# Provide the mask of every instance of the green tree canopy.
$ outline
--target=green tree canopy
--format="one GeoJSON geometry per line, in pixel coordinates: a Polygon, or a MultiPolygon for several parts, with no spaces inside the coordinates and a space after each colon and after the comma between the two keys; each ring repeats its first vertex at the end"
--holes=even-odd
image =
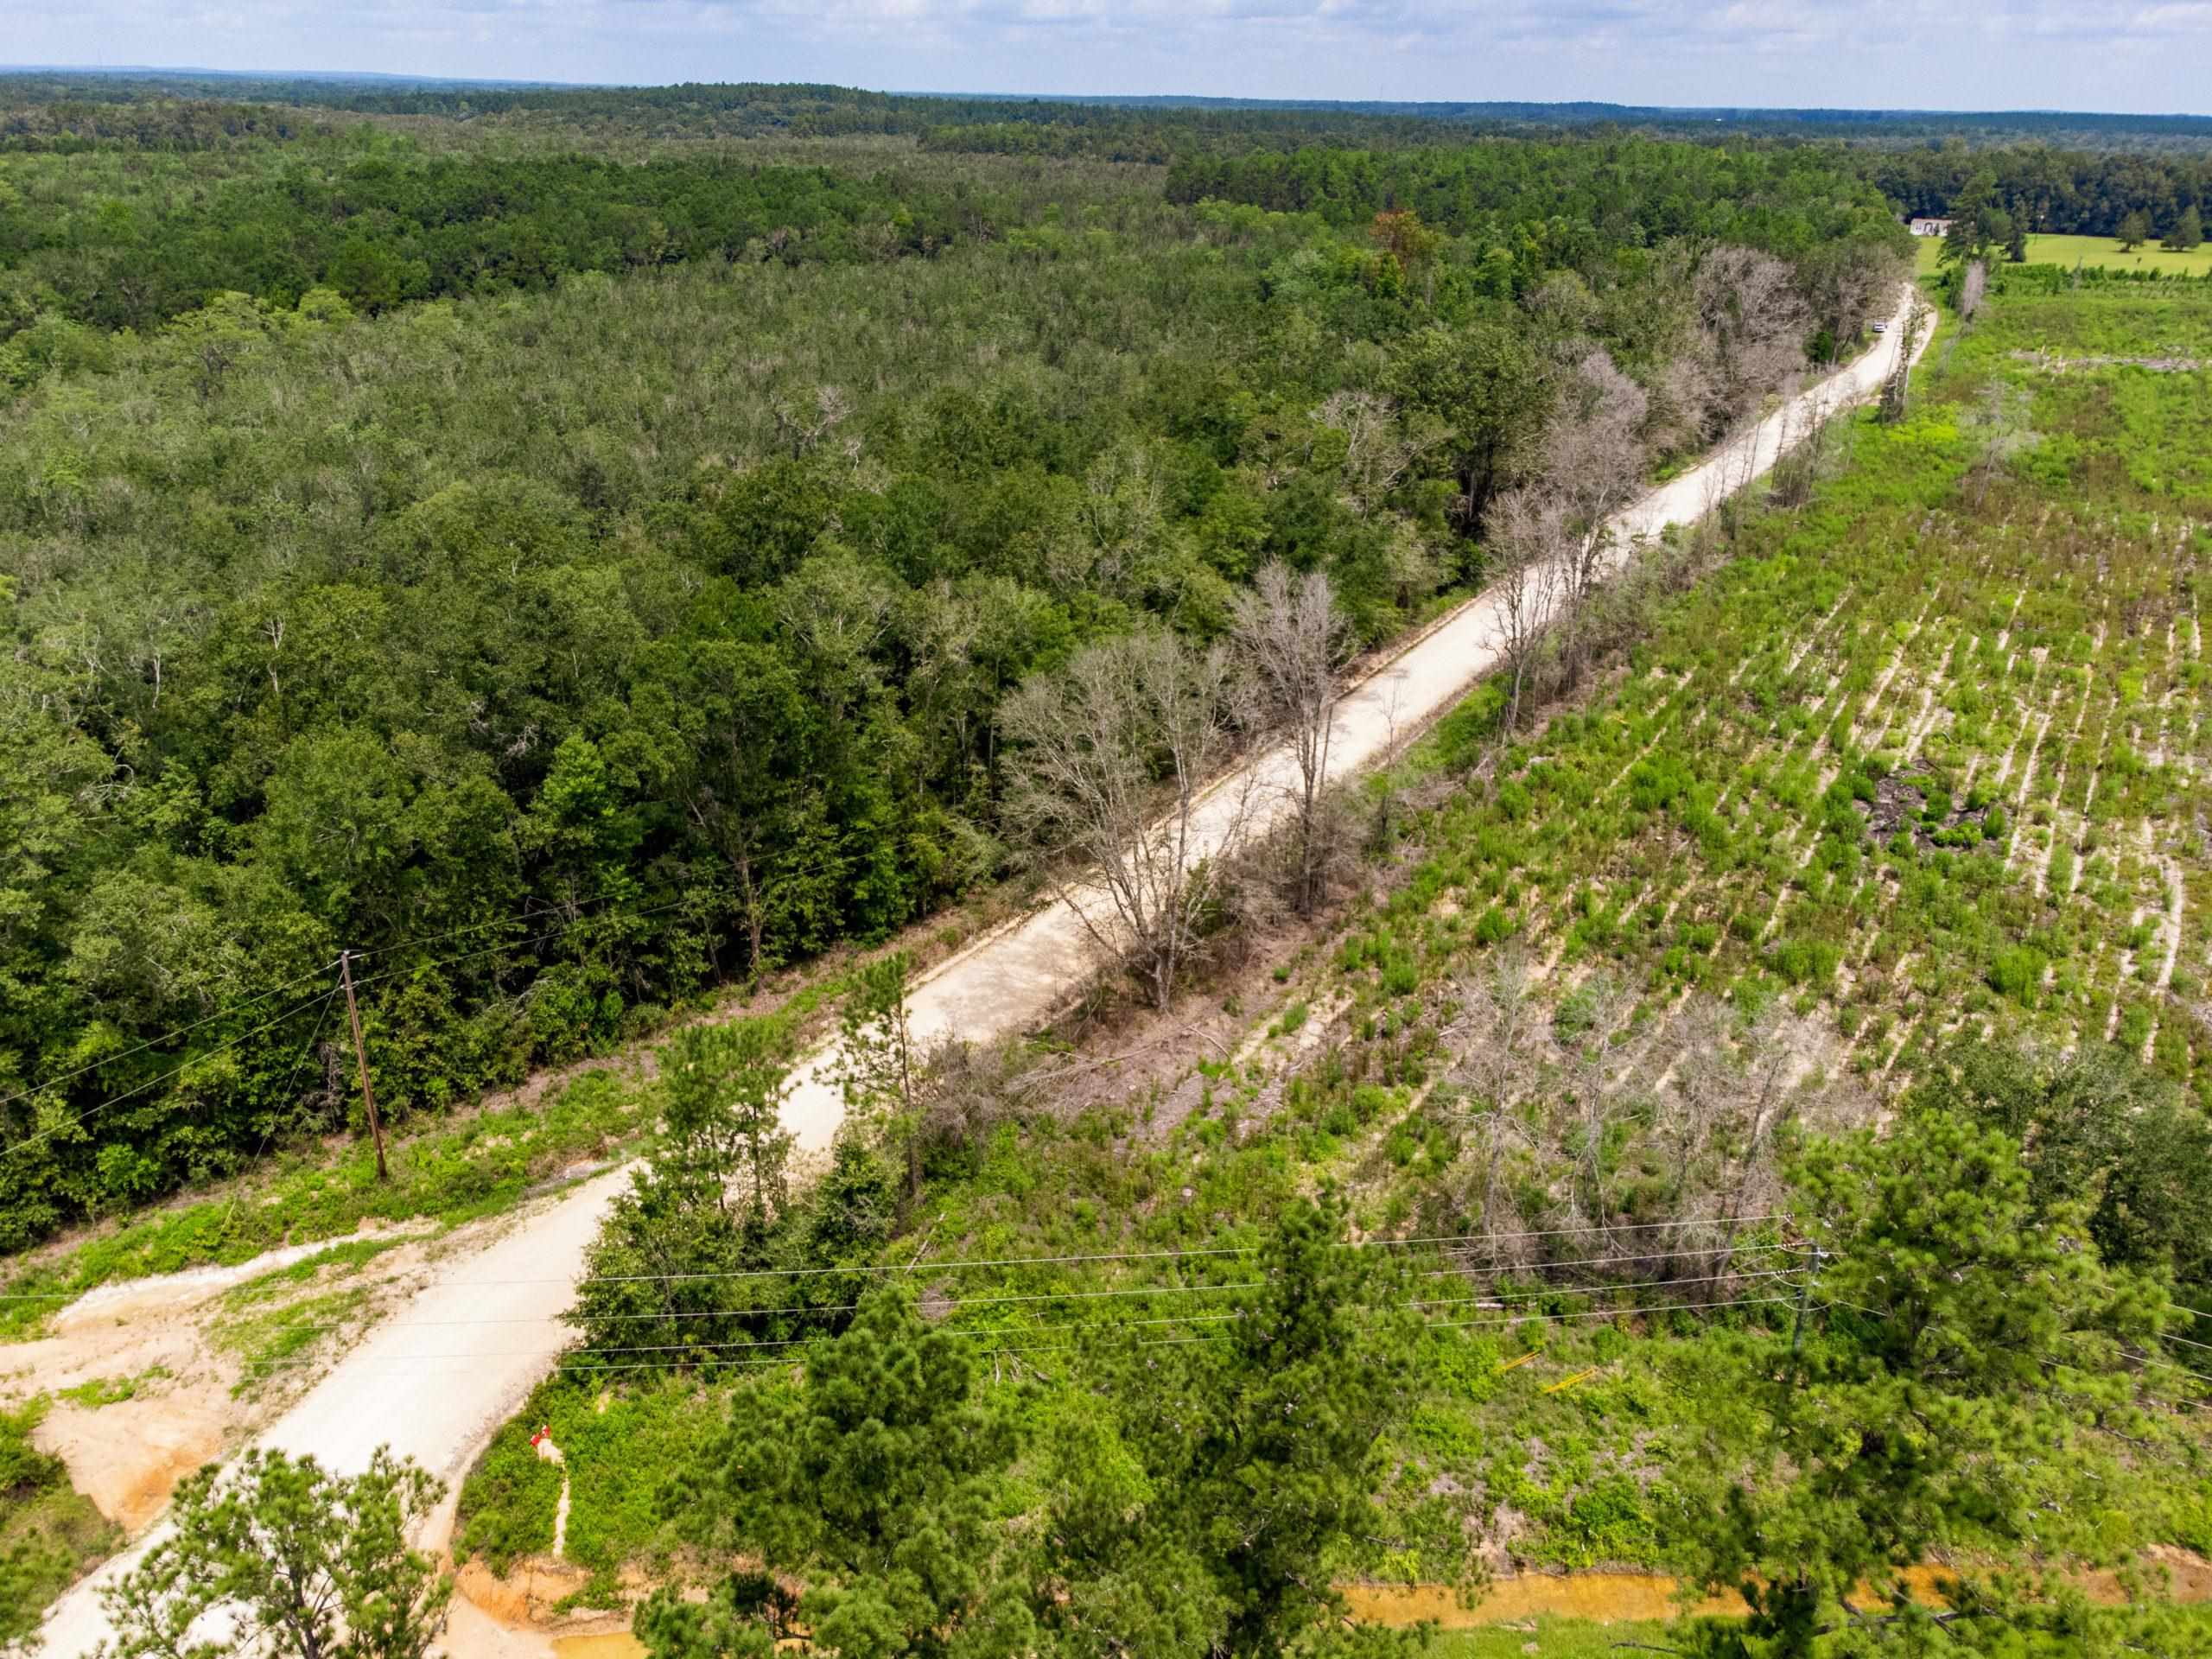
{"type": "Polygon", "coordinates": [[[415,1465],[379,1449],[363,1474],[334,1476],[313,1459],[257,1449],[246,1452],[232,1471],[210,1464],[178,1487],[169,1512],[173,1534],[156,1544],[141,1565],[101,1593],[117,1634],[113,1659],[211,1659],[260,1644],[288,1659],[420,1659],[443,1628],[451,1585],[429,1557],[409,1544],[409,1532],[436,1503],[443,1484],[415,1465]]]}
{"type": "Polygon", "coordinates": [[[1821,1332],[1808,1337],[1801,1353],[1747,1353],[1745,1387],[1732,1398],[1713,1401],[1700,1483],[1688,1489],[1681,1522],[1697,1585],[1738,1591],[1752,1609],[1747,1621],[1700,1621],[1694,1647],[1703,1655],[1802,1659],[1882,1649],[1928,1628],[1904,1587],[1904,1570],[1930,1559],[1991,1562],[2095,1547],[2084,1503],[2065,1501],[2050,1484],[2085,1467],[2065,1455],[2101,1430],[2148,1432],[2124,1357],[2155,1338],[2169,1315],[2158,1283],[2102,1264],[2080,1206],[2037,1207],[2016,1142],[1945,1112],[1916,1113],[1886,1138],[1871,1131],[1809,1143],[1793,1172],[1793,1205],[1805,1234],[1823,1253],[1806,1268],[1821,1332]]]}

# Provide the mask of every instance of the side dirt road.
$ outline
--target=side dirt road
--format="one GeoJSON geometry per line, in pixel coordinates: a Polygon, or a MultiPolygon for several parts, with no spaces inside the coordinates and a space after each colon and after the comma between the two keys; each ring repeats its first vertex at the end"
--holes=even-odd
{"type": "MultiPolygon", "coordinates": [[[[414,1459],[455,1488],[493,1429],[518,1408],[571,1338],[563,1321],[587,1249],[627,1172],[615,1169],[514,1216],[481,1250],[446,1260],[432,1281],[357,1345],[260,1436],[260,1444],[315,1456],[338,1471],[359,1471],[379,1445],[414,1459]]],[[[954,1036],[980,1044],[1043,1025],[1094,972],[1094,954],[1080,907],[1099,901],[1079,890],[981,938],[935,969],[912,992],[910,1014],[916,1039],[930,1044],[954,1036]]],[[[1339,779],[1367,769],[1453,704],[1502,658],[1499,606],[1491,595],[1477,595],[1376,670],[1339,701],[1330,772],[1339,779]]],[[[1872,397],[1895,365],[1908,299],[1901,295],[1896,320],[1873,351],[1786,403],[1704,462],[1652,492],[1614,522],[1623,547],[1701,516],[1761,475],[1820,416],[1872,397]]],[[[1282,819],[1295,766],[1287,751],[1269,751],[1214,788],[1196,828],[1199,852],[1217,848],[1248,793],[1261,828],[1282,819]]],[[[160,1533],[159,1527],[75,1587],[50,1612],[43,1634],[49,1659],[79,1659],[110,1634],[98,1592],[130,1568],[160,1533]]],[[[804,1067],[787,1101],[784,1119],[805,1152],[827,1147],[842,1116],[842,1101],[830,1077],[835,1056],[823,1051],[804,1067]]],[[[448,1652],[491,1651],[481,1617],[457,1612],[448,1652]]],[[[451,1525],[451,1496],[424,1542],[441,1547],[451,1525]]]]}

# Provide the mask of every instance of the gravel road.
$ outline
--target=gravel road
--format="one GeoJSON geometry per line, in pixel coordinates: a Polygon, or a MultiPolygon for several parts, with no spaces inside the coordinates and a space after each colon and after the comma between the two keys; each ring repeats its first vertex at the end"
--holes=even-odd
{"type": "MultiPolygon", "coordinates": [[[[615,1169],[524,1211],[481,1251],[453,1260],[443,1276],[365,1339],[260,1438],[263,1445],[315,1455],[328,1468],[361,1469],[378,1446],[388,1446],[456,1484],[493,1431],[519,1408],[572,1335],[560,1321],[588,1243],[627,1173],[615,1169]]],[[[1063,899],[977,939],[915,988],[910,1010],[915,1035],[925,1044],[955,1034],[979,1043],[1043,1024],[1095,969],[1089,938],[1074,905],[1063,899]]],[[[1455,702],[1500,658],[1497,604],[1478,594],[1421,636],[1342,698],[1330,755],[1332,776],[1357,773],[1455,702]]],[[[1837,409],[1872,396],[1894,365],[1905,311],[1903,302],[1887,334],[1864,357],[1792,400],[1698,467],[1657,487],[1617,520],[1622,543],[1700,518],[1715,504],[1765,472],[1819,408],[1837,409]]],[[[110,1634],[97,1592],[135,1563],[162,1530],[158,1528],[57,1602],[44,1627],[46,1659],[79,1659],[110,1634]]],[[[842,1113],[825,1052],[801,1070],[784,1116],[804,1150],[828,1147],[842,1113]]],[[[1281,818],[1296,770],[1287,751],[1268,752],[1252,762],[1259,814],[1281,818]]],[[[1219,785],[1201,811],[1199,849],[1218,846],[1246,779],[1219,785]]],[[[450,1499],[427,1542],[442,1543],[449,1521],[450,1499]]]]}

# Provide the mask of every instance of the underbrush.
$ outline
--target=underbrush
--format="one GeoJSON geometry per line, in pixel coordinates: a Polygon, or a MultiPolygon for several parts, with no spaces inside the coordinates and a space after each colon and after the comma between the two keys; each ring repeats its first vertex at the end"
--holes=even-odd
{"type": "Polygon", "coordinates": [[[30,1438],[45,1408],[43,1401],[11,1409],[0,1408],[0,1645],[29,1635],[36,1629],[41,1610],[84,1571],[117,1547],[120,1535],[72,1485],[61,1461],[37,1451],[30,1438]]]}
{"type": "MultiPolygon", "coordinates": [[[[212,1264],[236,1264],[271,1249],[352,1234],[365,1221],[396,1223],[427,1219],[449,1227],[507,1207],[569,1163],[613,1155],[639,1130],[652,1095],[607,1071],[585,1072],[535,1104],[479,1114],[464,1122],[391,1142],[388,1181],[377,1181],[372,1150],[351,1146],[334,1158],[320,1148],[283,1155],[265,1179],[249,1191],[170,1209],[29,1265],[0,1284],[0,1339],[26,1339],[54,1311],[102,1284],[212,1264]]],[[[327,1254],[298,1268],[311,1274],[327,1254]]]]}

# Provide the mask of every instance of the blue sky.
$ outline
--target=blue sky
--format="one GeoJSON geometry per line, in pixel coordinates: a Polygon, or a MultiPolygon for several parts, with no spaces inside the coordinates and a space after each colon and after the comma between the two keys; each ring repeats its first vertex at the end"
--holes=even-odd
{"type": "Polygon", "coordinates": [[[3,54],[16,63],[190,65],[242,70],[327,69],[581,80],[804,79],[893,88],[1034,92],[1175,92],[1261,97],[1596,99],[1642,103],[2212,112],[2212,1],[1964,0],[14,0],[3,54]]]}

